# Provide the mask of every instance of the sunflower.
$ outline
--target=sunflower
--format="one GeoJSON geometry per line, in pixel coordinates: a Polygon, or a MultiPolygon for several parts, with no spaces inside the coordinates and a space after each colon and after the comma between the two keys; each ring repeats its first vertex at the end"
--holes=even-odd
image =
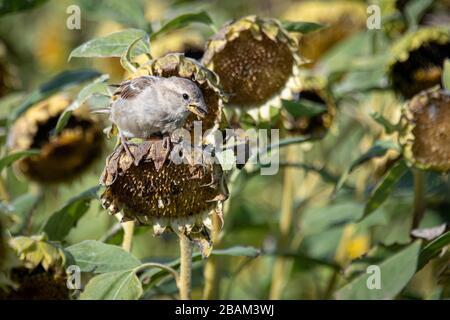
{"type": "Polygon", "coordinates": [[[104,141],[100,123],[83,107],[78,109],[74,112],[67,125],[59,135],[52,134],[60,115],[72,102],[66,95],[57,94],[31,107],[22,115],[16,121],[11,129],[8,143],[12,151],[21,151],[31,149],[39,149],[40,153],[35,156],[26,157],[17,162],[17,168],[25,175],[31,179],[43,183],[52,183],[69,181],[81,173],[100,156],[104,141]]]}
{"type": "Polygon", "coordinates": [[[399,141],[402,147],[404,157],[411,165],[421,169],[429,169],[441,172],[446,172],[450,171],[450,95],[448,91],[441,90],[433,88],[422,92],[415,96],[408,102],[404,105],[401,121],[402,130],[399,137],[399,141]]]}
{"type": "Polygon", "coordinates": [[[298,86],[296,79],[301,61],[298,51],[297,40],[289,35],[275,19],[248,16],[227,24],[213,37],[207,41],[205,53],[202,62],[209,68],[218,74],[221,83],[226,93],[230,95],[229,100],[231,107],[241,109],[257,118],[266,116],[271,106],[281,107],[281,98],[290,99],[292,90],[298,86]]]}
{"type": "Polygon", "coordinates": [[[133,158],[119,145],[108,158],[100,182],[107,189],[101,196],[102,205],[112,214],[116,214],[122,211],[122,221],[134,221],[140,224],[153,226],[154,233],[158,235],[168,230],[187,235],[194,240],[198,238],[203,247],[201,252],[209,252],[210,244],[207,230],[212,228],[212,215],[217,214],[221,218],[221,209],[222,203],[228,195],[226,184],[222,170],[221,165],[215,162],[213,157],[199,147],[188,148],[182,144],[174,144],[166,140],[148,140],[135,145],[129,145],[133,158]]]}
{"type": "Polygon", "coordinates": [[[418,30],[407,34],[392,47],[392,57],[388,65],[389,75],[393,89],[406,98],[410,98],[421,91],[432,87],[441,83],[441,79],[443,70],[443,64],[445,59],[450,57],[450,37],[449,30],[442,28],[422,28],[418,30]]]}

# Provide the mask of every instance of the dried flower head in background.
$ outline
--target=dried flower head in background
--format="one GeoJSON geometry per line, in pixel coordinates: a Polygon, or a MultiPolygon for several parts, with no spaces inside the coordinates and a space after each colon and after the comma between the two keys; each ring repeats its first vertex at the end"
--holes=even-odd
{"type": "Polygon", "coordinates": [[[410,98],[421,91],[432,87],[441,83],[444,60],[450,57],[450,31],[444,28],[423,28],[407,34],[392,47],[392,58],[389,64],[389,75],[394,90],[406,98],[410,98]]]}
{"type": "Polygon", "coordinates": [[[298,110],[295,104],[292,108],[287,108],[288,103],[283,107],[281,111],[283,126],[289,133],[297,135],[308,135],[316,137],[323,137],[331,126],[336,113],[336,106],[333,98],[327,87],[326,80],[316,76],[302,74],[300,77],[301,86],[298,91],[294,91],[294,101],[299,103],[303,106],[305,106],[304,110],[298,110]]]}
{"type": "Polygon", "coordinates": [[[19,151],[31,149],[39,149],[41,154],[24,158],[17,162],[18,169],[25,175],[33,180],[44,183],[51,183],[69,181],[81,173],[101,155],[104,140],[100,123],[92,116],[86,108],[79,108],[74,112],[67,125],[59,135],[52,134],[60,115],[71,102],[69,98],[63,95],[55,95],[31,107],[22,115],[16,121],[11,129],[8,144],[13,151],[19,151]]]}
{"type": "Polygon", "coordinates": [[[300,36],[299,41],[299,50],[301,54],[313,64],[328,50],[340,41],[364,28],[366,24],[366,4],[354,1],[328,1],[324,2],[318,1],[304,1],[295,3],[288,7],[285,13],[282,17],[287,20],[298,21],[305,21],[319,23],[328,27],[313,33],[300,36]]]}
{"type": "Polygon", "coordinates": [[[404,106],[401,120],[402,130],[399,141],[403,149],[403,154],[407,161],[414,166],[423,169],[429,169],[447,173],[450,169],[450,95],[448,91],[432,89],[422,92],[417,95],[404,106]]]}
{"type": "Polygon", "coordinates": [[[20,84],[20,80],[17,76],[17,68],[9,61],[12,59],[8,59],[7,54],[6,48],[0,40],[0,97],[4,96],[11,91],[18,88],[20,84]]]}
{"type": "Polygon", "coordinates": [[[47,241],[46,236],[39,236],[25,237],[22,236],[11,239],[9,245],[15,251],[21,262],[21,266],[18,266],[12,269],[10,278],[12,282],[9,288],[5,290],[0,290],[0,299],[32,299],[36,300],[53,299],[70,299],[70,293],[66,283],[67,278],[64,267],[65,263],[65,256],[62,249],[47,241]]]}
{"type": "Polygon", "coordinates": [[[166,229],[192,236],[205,233],[204,227],[211,229],[211,215],[216,214],[221,215],[221,205],[228,195],[226,184],[222,170],[221,165],[214,163],[214,159],[200,148],[196,149],[188,149],[181,144],[173,144],[166,140],[149,140],[136,145],[129,145],[134,161],[120,145],[107,159],[105,168],[100,181],[107,188],[101,197],[103,206],[114,215],[122,210],[123,214],[123,221],[135,221],[140,224],[153,226],[155,234],[162,234],[166,229]],[[195,162],[195,159],[201,159],[201,163],[195,162]]]}
{"type": "Polygon", "coordinates": [[[298,86],[295,77],[298,73],[298,69],[301,62],[296,39],[292,37],[283,29],[278,21],[274,19],[267,19],[254,16],[248,16],[227,24],[214,36],[207,42],[205,54],[202,61],[209,68],[218,74],[220,81],[226,93],[230,95],[230,105],[241,108],[247,112],[251,109],[256,109],[257,113],[262,109],[266,111],[272,106],[280,107],[280,98],[290,98],[292,89],[298,86]]]}

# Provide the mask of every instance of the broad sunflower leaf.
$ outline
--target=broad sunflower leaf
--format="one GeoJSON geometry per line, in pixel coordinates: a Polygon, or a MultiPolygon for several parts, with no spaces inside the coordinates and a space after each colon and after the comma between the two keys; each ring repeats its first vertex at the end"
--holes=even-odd
{"type": "Polygon", "coordinates": [[[69,252],[82,272],[107,273],[130,270],[137,267],[142,264],[139,260],[118,246],[106,244],[95,240],[86,240],[82,242],[65,248],[65,251],[69,252]]]}
{"type": "Polygon", "coordinates": [[[378,267],[380,284],[380,289],[370,289],[369,286],[372,282],[371,280],[377,277],[376,271],[372,272],[365,272],[340,289],[335,294],[336,298],[340,300],[380,300],[393,299],[407,284],[414,275],[417,269],[417,266],[421,244],[421,241],[416,241],[404,249],[394,254],[375,266],[378,267]]]}
{"type": "Polygon", "coordinates": [[[163,24],[159,30],[155,32],[151,35],[151,40],[155,39],[162,34],[168,31],[179,29],[187,26],[193,23],[200,23],[205,24],[209,26],[213,26],[213,22],[210,16],[205,11],[201,11],[197,13],[193,13],[183,14],[163,24]]]}
{"type": "Polygon", "coordinates": [[[80,297],[81,300],[135,300],[139,299],[143,292],[142,285],[135,273],[135,270],[126,270],[124,271],[120,271],[104,273],[93,278],[89,281],[80,297]]]}

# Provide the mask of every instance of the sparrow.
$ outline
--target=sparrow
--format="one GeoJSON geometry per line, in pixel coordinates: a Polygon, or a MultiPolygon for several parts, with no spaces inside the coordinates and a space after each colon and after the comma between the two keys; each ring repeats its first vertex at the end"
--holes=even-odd
{"type": "Polygon", "coordinates": [[[137,78],[125,81],[121,83],[113,94],[113,101],[105,112],[109,113],[111,121],[117,126],[121,142],[127,153],[132,156],[127,144],[128,139],[136,138],[147,139],[157,136],[161,137],[169,135],[177,129],[181,128],[184,124],[188,116],[192,113],[202,118],[207,114],[207,107],[201,90],[194,82],[188,79],[174,76],[170,77],[142,76],[137,78]]]}

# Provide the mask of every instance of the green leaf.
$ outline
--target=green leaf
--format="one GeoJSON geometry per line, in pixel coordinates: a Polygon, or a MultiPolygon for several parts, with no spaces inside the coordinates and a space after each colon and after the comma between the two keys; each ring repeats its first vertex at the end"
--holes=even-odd
{"type": "Polygon", "coordinates": [[[41,194],[26,193],[14,199],[15,200],[11,203],[13,208],[14,215],[19,217],[21,223],[13,225],[10,229],[13,234],[18,233],[26,228],[28,217],[31,213],[36,207],[42,198],[41,194]]]}
{"type": "Polygon", "coordinates": [[[367,285],[370,280],[369,277],[373,277],[376,275],[365,272],[340,289],[335,294],[336,298],[340,300],[351,300],[355,299],[362,300],[372,300],[393,299],[407,284],[414,275],[417,268],[418,259],[421,245],[421,241],[417,241],[404,249],[388,258],[377,265],[380,269],[380,273],[381,289],[369,289],[367,285]]]}
{"type": "Polygon", "coordinates": [[[96,79],[92,82],[88,84],[79,92],[77,97],[61,114],[58,120],[57,124],[55,128],[55,135],[59,134],[64,128],[67,124],[73,112],[77,109],[92,96],[95,94],[99,94],[107,96],[112,96],[107,85],[105,82],[109,79],[109,75],[102,75],[96,79]]]}
{"type": "Polygon", "coordinates": [[[76,263],[80,268],[82,272],[105,273],[129,270],[137,267],[142,264],[140,261],[124,250],[117,246],[107,244],[93,240],[86,240],[82,242],[68,247],[64,249],[72,255],[76,263]]]}
{"type": "Polygon", "coordinates": [[[383,179],[375,189],[366,204],[364,212],[363,218],[373,212],[382,205],[389,195],[393,190],[395,186],[402,176],[407,172],[408,168],[404,160],[401,160],[391,168],[391,170],[387,173],[383,179]]]}
{"type": "Polygon", "coordinates": [[[261,251],[253,247],[247,246],[246,247],[242,246],[235,246],[233,247],[221,250],[213,250],[212,253],[214,255],[236,256],[255,258],[259,256],[261,251]]]}
{"type": "Polygon", "coordinates": [[[91,199],[97,199],[97,191],[99,190],[99,186],[95,186],[70,199],[63,207],[51,215],[43,227],[43,230],[47,235],[50,240],[59,241],[64,239],[73,227],[75,227],[80,218],[86,213],[90,206],[91,199]]]}
{"type": "Polygon", "coordinates": [[[348,169],[344,172],[336,185],[333,194],[335,195],[342,187],[350,175],[356,168],[370,160],[374,158],[381,157],[385,155],[389,149],[398,149],[398,147],[393,141],[387,140],[382,141],[376,141],[374,145],[370,149],[355,160],[351,164],[348,169]]]}
{"type": "Polygon", "coordinates": [[[282,102],[283,107],[294,117],[312,117],[321,114],[328,110],[325,104],[314,102],[310,100],[304,99],[300,99],[300,101],[286,100],[283,99],[282,102]]]}
{"type": "Polygon", "coordinates": [[[131,54],[132,58],[141,54],[149,53],[149,42],[145,40],[149,37],[145,31],[137,29],[126,29],[126,30],[115,32],[100,38],[93,39],[76,48],[70,53],[69,60],[73,57],[121,57],[127,50],[131,43],[138,39],[143,39],[135,46],[134,46],[131,54]]]}
{"type": "Polygon", "coordinates": [[[139,299],[143,292],[142,285],[136,275],[134,270],[122,271],[110,272],[99,275],[91,279],[86,286],[84,291],[80,296],[80,300],[135,300],[139,299]]]}
{"type": "Polygon", "coordinates": [[[298,32],[304,34],[305,34],[317,31],[328,27],[328,26],[321,24],[311,22],[289,21],[282,21],[282,26],[286,31],[291,32],[298,32]]]}
{"type": "Polygon", "coordinates": [[[46,0],[13,0],[15,1],[7,0],[1,0],[0,3],[0,16],[2,16],[10,13],[14,13],[31,9],[43,4],[48,1],[46,0]]]}
{"type": "Polygon", "coordinates": [[[10,121],[13,121],[22,114],[30,107],[40,101],[59,91],[66,89],[70,87],[97,77],[101,75],[99,72],[92,70],[74,70],[70,71],[65,71],[60,73],[34,91],[32,93],[11,115],[10,121]]]}
{"type": "Polygon", "coordinates": [[[444,63],[444,69],[442,75],[442,83],[444,88],[448,91],[450,91],[450,60],[448,59],[446,59],[444,63]]]}
{"type": "Polygon", "coordinates": [[[408,22],[408,27],[411,28],[416,28],[420,20],[430,6],[432,4],[434,0],[410,0],[405,7],[405,13],[406,19],[408,22]]]}
{"type": "Polygon", "coordinates": [[[212,20],[206,11],[202,11],[197,13],[190,13],[181,15],[167,22],[156,32],[151,35],[151,40],[155,39],[162,34],[168,31],[179,29],[187,26],[192,23],[200,23],[208,25],[214,29],[212,20]]]}
{"type": "Polygon", "coordinates": [[[377,112],[374,112],[371,116],[376,122],[383,126],[383,127],[387,134],[390,134],[395,132],[399,130],[398,126],[397,126],[393,124],[387,119],[377,112]]]}
{"type": "Polygon", "coordinates": [[[428,263],[428,261],[435,257],[440,253],[443,248],[450,245],[450,231],[448,231],[437,238],[430,242],[425,246],[420,254],[419,265],[419,269],[420,269],[428,263]]]}
{"type": "Polygon", "coordinates": [[[98,0],[94,1],[90,0],[77,0],[80,4],[82,12],[85,13],[95,20],[99,20],[102,21],[110,19],[114,20],[127,27],[138,28],[146,30],[151,29],[150,25],[146,20],[144,13],[145,9],[142,1],[105,0],[98,0]]]}
{"type": "Polygon", "coordinates": [[[6,167],[10,166],[12,164],[16,161],[24,157],[32,156],[34,155],[38,155],[40,152],[40,150],[33,149],[29,149],[31,150],[20,151],[6,155],[2,158],[0,160],[0,172],[6,167]]]}

